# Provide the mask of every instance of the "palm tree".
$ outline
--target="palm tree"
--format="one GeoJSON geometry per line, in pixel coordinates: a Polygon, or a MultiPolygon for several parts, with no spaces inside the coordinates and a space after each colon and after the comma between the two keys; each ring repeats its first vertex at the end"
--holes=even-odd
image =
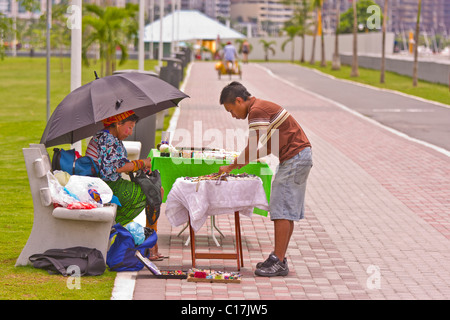
{"type": "Polygon", "coordinates": [[[60,56],[60,72],[64,72],[63,53],[63,49],[69,47],[70,47],[70,37],[71,35],[70,30],[67,26],[67,18],[66,16],[68,4],[58,3],[60,4],[53,4],[51,12],[52,12],[52,22],[51,45],[54,48],[59,48],[60,56]]]}
{"type": "Polygon", "coordinates": [[[323,31],[322,24],[322,15],[323,1],[325,0],[312,0],[312,7],[315,11],[316,9],[315,29],[313,37],[312,51],[311,55],[310,64],[314,64],[315,62],[315,54],[316,38],[317,34],[319,34],[321,38],[321,66],[326,66],[325,53],[325,47],[323,31]]]}
{"type": "Polygon", "coordinates": [[[380,72],[380,83],[385,83],[385,53],[386,25],[387,16],[388,0],[385,0],[384,7],[384,12],[382,30],[382,54],[380,72]]]}
{"type": "Polygon", "coordinates": [[[325,51],[325,46],[323,28],[323,15],[322,17],[323,9],[323,2],[326,0],[320,0],[319,15],[320,23],[319,27],[319,31],[321,38],[321,66],[324,67],[326,66],[325,51]]]}
{"type": "Polygon", "coordinates": [[[261,39],[260,42],[263,46],[264,51],[265,55],[265,61],[269,61],[268,55],[270,50],[271,53],[272,51],[272,54],[275,54],[275,49],[271,46],[276,44],[276,42],[274,41],[267,41],[263,39],[261,39]]]}
{"type": "Polygon", "coordinates": [[[357,0],[353,0],[353,55],[352,68],[350,76],[353,77],[358,77],[359,75],[358,65],[357,44],[358,23],[357,20],[357,0]]]}
{"type": "Polygon", "coordinates": [[[341,66],[339,52],[339,32],[340,12],[340,1],[336,0],[336,20],[335,41],[335,45],[332,62],[332,70],[340,70],[341,66]]]}
{"type": "Polygon", "coordinates": [[[116,48],[119,47],[121,51],[121,58],[119,64],[123,64],[128,58],[127,41],[137,34],[137,20],[135,16],[138,9],[138,5],[127,4],[125,8],[109,7],[103,8],[93,4],[89,4],[85,6],[87,12],[92,14],[83,16],[83,28],[85,35],[83,50],[83,60],[87,65],[89,64],[87,56],[88,49],[94,44],[99,46],[100,59],[102,63],[101,68],[101,73],[103,77],[103,61],[105,64],[105,75],[110,75],[116,70],[116,48]]]}
{"type": "Polygon", "coordinates": [[[415,41],[414,54],[413,75],[413,87],[416,87],[418,82],[418,50],[419,38],[420,24],[421,4],[421,0],[418,0],[418,8],[416,24],[415,41]]]}
{"type": "Polygon", "coordinates": [[[313,37],[312,49],[310,61],[309,63],[312,64],[316,63],[315,62],[315,53],[316,41],[316,37],[319,31],[319,18],[320,14],[321,0],[312,0],[312,1],[311,5],[312,9],[316,11],[316,15],[314,32],[313,37]]]}
{"type": "Polygon", "coordinates": [[[292,42],[291,53],[291,62],[295,61],[294,60],[295,44],[295,37],[299,32],[301,27],[297,25],[287,23],[287,25],[285,24],[284,30],[287,32],[288,38],[282,43],[281,48],[284,53],[285,46],[290,42],[292,42]]]}
{"type": "Polygon", "coordinates": [[[298,23],[301,27],[299,34],[302,39],[302,48],[300,61],[301,63],[305,62],[305,36],[310,26],[310,24],[308,21],[308,15],[310,11],[310,7],[308,3],[309,0],[302,0],[302,2],[301,6],[298,11],[297,18],[298,23]]]}
{"type": "Polygon", "coordinates": [[[5,48],[3,43],[3,39],[4,35],[8,33],[12,28],[12,19],[7,17],[1,13],[0,14],[0,59],[3,60],[5,55],[5,48]]]}
{"type": "MultiPolygon", "coordinates": [[[[285,22],[285,27],[292,25],[298,27],[297,35],[302,38],[302,45],[300,61],[301,63],[305,62],[305,36],[310,26],[310,19],[308,19],[308,15],[312,7],[310,4],[310,0],[282,0],[282,4],[293,6],[294,8],[294,12],[292,17],[286,24],[285,22]]],[[[291,40],[285,40],[288,42],[291,40]]]]}

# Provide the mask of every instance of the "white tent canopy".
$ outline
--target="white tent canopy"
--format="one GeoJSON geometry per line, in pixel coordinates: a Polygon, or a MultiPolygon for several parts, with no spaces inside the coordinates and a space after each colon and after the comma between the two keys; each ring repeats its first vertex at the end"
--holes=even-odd
{"type": "MultiPolygon", "coordinates": [[[[182,11],[176,11],[173,18],[173,13],[169,14],[163,18],[163,30],[162,41],[166,43],[174,41],[205,40],[215,40],[218,36],[222,39],[230,39],[245,38],[244,35],[222,24],[195,10],[184,10],[182,11]]],[[[159,42],[160,36],[160,32],[161,20],[158,20],[146,26],[144,32],[144,42],[159,42]]]]}

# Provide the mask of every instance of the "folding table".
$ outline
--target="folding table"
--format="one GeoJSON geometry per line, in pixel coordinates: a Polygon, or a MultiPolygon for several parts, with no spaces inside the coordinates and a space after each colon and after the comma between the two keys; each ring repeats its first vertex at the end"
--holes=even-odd
{"type": "Polygon", "coordinates": [[[191,252],[193,267],[195,267],[196,259],[237,259],[238,269],[243,266],[242,247],[242,243],[240,227],[240,214],[251,218],[255,207],[264,210],[268,211],[268,203],[261,179],[255,176],[247,178],[235,178],[229,177],[226,181],[202,180],[196,182],[191,179],[179,178],[174,183],[170,192],[167,197],[165,213],[172,226],[179,226],[189,222],[191,242],[191,252]],[[195,232],[199,231],[209,217],[218,215],[234,213],[235,219],[235,229],[236,249],[236,253],[197,253],[195,246],[195,232]]]}

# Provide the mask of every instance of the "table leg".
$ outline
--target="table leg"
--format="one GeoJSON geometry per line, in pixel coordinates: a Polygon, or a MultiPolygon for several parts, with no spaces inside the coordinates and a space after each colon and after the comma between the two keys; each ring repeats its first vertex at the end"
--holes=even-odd
{"type": "Polygon", "coordinates": [[[235,229],[236,253],[231,254],[229,253],[195,253],[195,233],[191,225],[190,216],[189,221],[190,243],[191,249],[192,267],[195,268],[196,266],[196,258],[201,259],[237,259],[237,266],[238,270],[244,266],[243,259],[242,241],[241,236],[239,211],[235,211],[235,229]]]}
{"type": "Polygon", "coordinates": [[[195,251],[195,233],[192,227],[190,221],[190,217],[189,220],[189,225],[190,239],[191,251],[192,267],[195,268],[195,260],[196,256],[195,251]]]}
{"type": "Polygon", "coordinates": [[[211,219],[213,227],[217,230],[222,237],[225,238],[224,234],[220,231],[220,229],[216,226],[215,221],[215,216],[213,216],[215,215],[211,216],[211,219]]]}
{"type": "Polygon", "coordinates": [[[214,216],[211,216],[211,234],[214,241],[217,247],[220,247],[220,245],[217,240],[214,233],[215,220],[214,216]]]}
{"type": "Polygon", "coordinates": [[[235,211],[235,223],[236,243],[236,250],[237,256],[238,270],[240,270],[240,266],[244,267],[243,258],[242,241],[241,236],[240,219],[239,215],[239,211],[235,211]]]}
{"type": "Polygon", "coordinates": [[[178,238],[184,231],[188,226],[188,224],[186,224],[183,228],[177,235],[178,238]]]}

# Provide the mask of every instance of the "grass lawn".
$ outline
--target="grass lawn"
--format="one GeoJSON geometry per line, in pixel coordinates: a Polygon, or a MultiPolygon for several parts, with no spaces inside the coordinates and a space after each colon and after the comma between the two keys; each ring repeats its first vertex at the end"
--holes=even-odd
{"type": "MultiPolygon", "coordinates": [[[[15,262],[27,240],[33,224],[33,207],[22,149],[32,143],[39,143],[46,124],[46,58],[6,57],[0,64],[0,112],[1,116],[0,121],[0,200],[1,204],[0,209],[0,299],[73,299],[77,300],[110,299],[116,273],[107,271],[100,277],[82,277],[80,289],[69,290],[66,284],[67,279],[61,276],[51,276],[47,272],[29,267],[14,267],[15,262]]],[[[51,110],[53,111],[61,100],[70,92],[70,58],[63,59],[63,71],[60,70],[60,58],[51,58],[51,110]]],[[[98,65],[87,67],[83,66],[82,75],[82,85],[95,79],[93,70],[101,71],[98,65]]],[[[131,60],[117,69],[137,69],[139,63],[135,60],[131,60]]],[[[145,70],[153,70],[156,61],[146,61],[145,70]]]]}
{"type": "Polygon", "coordinates": [[[376,70],[363,68],[359,67],[360,77],[350,77],[351,70],[351,66],[346,65],[342,65],[340,70],[331,70],[331,62],[327,62],[327,67],[321,67],[319,61],[312,65],[307,62],[305,63],[294,62],[304,67],[313,68],[324,73],[331,75],[337,78],[353,81],[384,89],[395,90],[407,94],[442,103],[450,105],[450,96],[449,87],[446,85],[432,83],[425,81],[419,79],[417,87],[413,87],[411,77],[405,76],[395,73],[386,71],[385,76],[385,84],[379,83],[380,71],[376,70]]]}

